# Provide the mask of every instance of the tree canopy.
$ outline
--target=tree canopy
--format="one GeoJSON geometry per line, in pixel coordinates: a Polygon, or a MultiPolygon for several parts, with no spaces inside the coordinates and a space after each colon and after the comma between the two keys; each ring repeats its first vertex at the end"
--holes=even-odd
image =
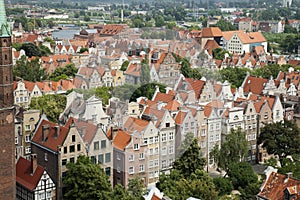
{"type": "Polygon", "coordinates": [[[103,171],[100,166],[96,164],[92,164],[91,160],[85,156],[79,156],[76,163],[67,163],[67,170],[66,175],[63,179],[63,182],[66,187],[66,191],[64,195],[64,199],[68,199],[72,200],[74,199],[83,200],[90,199],[88,200],[110,199],[111,191],[111,186],[106,175],[103,171]]]}
{"type": "Polygon", "coordinates": [[[54,94],[47,94],[49,95],[44,95],[40,97],[34,97],[31,99],[30,108],[31,109],[36,109],[41,111],[41,113],[45,113],[45,114],[50,121],[54,122],[58,122],[59,116],[64,110],[66,105],[66,97],[62,95],[54,94]]]}
{"type": "Polygon", "coordinates": [[[63,67],[59,67],[55,69],[53,73],[49,76],[49,80],[50,79],[54,81],[57,81],[63,79],[67,79],[69,77],[75,77],[76,72],[77,74],[78,68],[75,67],[75,64],[71,63],[73,64],[67,64],[67,65],[63,67]]]}
{"type": "Polygon", "coordinates": [[[210,154],[211,157],[213,157],[217,166],[218,167],[228,173],[229,169],[229,167],[232,163],[236,163],[242,161],[247,153],[248,151],[248,143],[246,139],[246,134],[240,128],[236,130],[232,129],[231,128],[230,134],[226,135],[226,139],[222,144],[220,150],[216,145],[210,154]]]}
{"type": "Polygon", "coordinates": [[[14,79],[15,81],[17,77],[18,78],[21,78],[28,81],[34,82],[38,81],[45,80],[47,76],[46,72],[44,68],[41,68],[41,66],[38,58],[31,60],[27,60],[26,56],[22,56],[21,59],[17,60],[15,65],[13,69],[14,79]]]}
{"type": "Polygon", "coordinates": [[[286,120],[282,121],[284,122],[278,122],[269,124],[265,124],[265,125],[261,130],[261,132],[258,138],[258,144],[262,144],[262,146],[266,149],[269,154],[274,154],[279,156],[281,162],[283,158],[284,158],[289,155],[300,154],[300,148],[299,150],[300,142],[300,130],[297,125],[290,121],[286,120]]]}

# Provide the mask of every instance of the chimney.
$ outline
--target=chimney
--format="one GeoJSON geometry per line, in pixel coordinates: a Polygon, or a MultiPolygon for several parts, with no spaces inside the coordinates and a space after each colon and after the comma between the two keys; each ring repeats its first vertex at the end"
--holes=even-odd
{"type": "Polygon", "coordinates": [[[50,125],[48,124],[46,124],[42,126],[42,142],[46,142],[47,141],[50,130],[50,125]]]}
{"type": "Polygon", "coordinates": [[[37,154],[31,154],[31,170],[30,168],[31,172],[30,170],[31,175],[32,177],[38,165],[37,164],[37,154]]]}
{"type": "Polygon", "coordinates": [[[60,127],[58,126],[54,126],[54,132],[55,130],[54,135],[54,137],[57,138],[59,137],[60,131],[60,127]]]}

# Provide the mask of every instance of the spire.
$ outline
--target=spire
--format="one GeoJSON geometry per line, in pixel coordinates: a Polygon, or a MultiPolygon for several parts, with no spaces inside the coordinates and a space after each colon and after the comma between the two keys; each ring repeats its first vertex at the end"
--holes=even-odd
{"type": "Polygon", "coordinates": [[[0,37],[6,37],[11,36],[11,31],[9,26],[7,22],[7,19],[5,7],[4,0],[0,0],[0,37]]]}

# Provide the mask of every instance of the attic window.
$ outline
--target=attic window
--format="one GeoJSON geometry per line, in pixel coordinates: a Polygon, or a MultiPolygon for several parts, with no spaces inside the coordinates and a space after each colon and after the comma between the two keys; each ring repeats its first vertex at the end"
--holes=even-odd
{"type": "Polygon", "coordinates": [[[252,83],[251,82],[251,80],[248,80],[248,84],[252,83]]]}
{"type": "Polygon", "coordinates": [[[238,115],[235,115],[234,118],[234,120],[238,120],[239,119],[238,115]]]}

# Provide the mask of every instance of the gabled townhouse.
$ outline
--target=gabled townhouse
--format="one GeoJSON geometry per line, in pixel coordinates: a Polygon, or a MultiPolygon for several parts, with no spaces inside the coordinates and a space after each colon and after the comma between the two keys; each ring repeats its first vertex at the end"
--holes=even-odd
{"type": "Polygon", "coordinates": [[[32,97],[37,97],[42,96],[42,92],[36,83],[23,80],[21,80],[17,82],[15,80],[14,85],[14,101],[15,105],[17,105],[21,107],[25,107],[25,108],[29,107],[31,100],[32,97]]]}
{"type": "Polygon", "coordinates": [[[263,47],[266,53],[267,51],[267,42],[261,32],[249,32],[249,33],[241,31],[226,31],[222,32],[223,35],[222,40],[223,48],[227,50],[232,53],[236,53],[241,54],[251,52],[253,46],[263,46],[263,47]]]}
{"type": "MultiPolygon", "coordinates": [[[[258,121],[257,123],[258,127],[256,127],[260,130],[263,126],[264,128],[264,124],[272,123],[272,107],[271,109],[267,100],[261,101],[263,100],[258,100],[254,102],[255,109],[257,114],[258,114],[258,121]]],[[[269,155],[267,154],[266,150],[259,146],[258,149],[258,159],[257,157],[258,162],[265,162],[265,160],[267,160],[269,155]]],[[[259,132],[257,136],[258,138],[259,134],[259,132]]]]}
{"type": "Polygon", "coordinates": [[[160,156],[160,171],[167,171],[171,169],[172,165],[175,160],[175,136],[176,126],[175,122],[170,113],[166,110],[162,108],[161,109],[162,105],[161,104],[158,108],[154,106],[147,106],[142,114],[142,119],[149,120],[151,120],[155,125],[159,132],[159,142],[160,150],[159,148],[160,156]]]}
{"type": "Polygon", "coordinates": [[[173,87],[180,75],[180,70],[181,66],[176,60],[172,53],[168,51],[169,52],[164,52],[159,55],[159,52],[153,52],[151,59],[150,79],[166,85],[170,87],[173,87]]]}
{"type": "Polygon", "coordinates": [[[52,122],[45,120],[41,120],[39,123],[37,128],[31,141],[31,149],[33,153],[37,154],[37,158],[38,164],[46,168],[53,181],[56,186],[57,191],[56,195],[57,199],[61,199],[63,186],[62,179],[67,169],[66,164],[70,162],[72,163],[76,162],[79,155],[87,155],[85,147],[85,143],[83,140],[73,122],[69,127],[64,126],[60,126],[52,122]]]}
{"type": "Polygon", "coordinates": [[[125,84],[125,78],[124,71],[120,70],[111,70],[111,74],[113,78],[113,86],[115,87],[120,86],[125,84]]]}
{"type": "MultiPolygon", "coordinates": [[[[124,124],[124,130],[125,130],[129,133],[134,135],[138,134],[142,137],[144,146],[147,146],[147,150],[146,154],[147,158],[147,162],[145,166],[146,176],[147,179],[146,182],[149,185],[153,185],[158,181],[160,169],[159,166],[160,155],[159,146],[159,135],[158,130],[152,122],[153,121],[149,121],[142,119],[133,117],[129,117],[124,124]]],[[[131,158],[134,159],[134,156],[131,156],[129,159],[129,162],[131,158]]]]}
{"type": "Polygon", "coordinates": [[[66,124],[67,128],[72,122],[76,126],[79,133],[86,145],[85,147],[87,152],[87,156],[91,158],[92,163],[97,164],[99,164],[104,171],[105,173],[108,177],[111,183],[113,183],[113,173],[112,175],[113,167],[113,148],[112,141],[108,139],[105,132],[104,131],[101,127],[100,125],[95,125],[92,123],[85,121],[76,119],[71,117],[66,124]]]}
{"type": "Polygon", "coordinates": [[[80,52],[81,47],[70,45],[59,45],[61,44],[57,45],[54,48],[54,53],[57,54],[70,54],[72,55],[77,53],[80,52]]]}
{"type": "Polygon", "coordinates": [[[125,72],[124,71],[125,78],[125,82],[126,84],[130,84],[135,85],[140,83],[141,66],[141,63],[129,63],[129,64],[125,72]]]}
{"type": "Polygon", "coordinates": [[[76,75],[75,76],[74,84],[76,88],[85,89],[87,89],[99,87],[104,85],[103,78],[103,77],[106,72],[106,68],[104,67],[85,66],[84,67],[80,67],[76,75]]]}
{"type": "Polygon", "coordinates": [[[72,117],[77,119],[90,121],[96,125],[101,124],[101,127],[106,131],[107,126],[109,121],[109,116],[104,112],[103,108],[102,101],[93,95],[89,99],[85,100],[83,99],[83,95],[79,94],[75,92],[73,92],[68,95],[67,96],[67,102],[65,110],[60,114],[60,118],[59,118],[61,123],[66,123],[69,118],[72,117]]]}
{"type": "Polygon", "coordinates": [[[213,167],[214,161],[212,157],[211,159],[209,154],[216,145],[219,149],[221,147],[221,143],[222,123],[222,117],[223,113],[225,110],[224,105],[221,101],[215,100],[203,106],[204,112],[204,118],[201,125],[205,125],[201,127],[201,136],[206,136],[207,141],[206,142],[205,159],[206,157],[208,168],[209,168],[213,167]],[[207,128],[206,131],[203,131],[205,127],[207,128]]]}
{"type": "Polygon", "coordinates": [[[56,199],[56,186],[50,175],[47,173],[47,169],[37,164],[37,157],[34,153],[31,157],[31,160],[27,160],[21,156],[16,163],[16,199],[56,199]]]}
{"type": "Polygon", "coordinates": [[[187,79],[182,75],[180,75],[180,77],[177,82],[174,86],[174,91],[176,91],[176,94],[175,99],[179,101],[182,104],[195,104],[199,98],[199,95],[203,87],[205,81],[199,80],[190,81],[193,79],[187,79]]]}
{"type": "Polygon", "coordinates": [[[197,110],[192,110],[191,108],[180,108],[180,110],[179,110],[174,118],[176,124],[175,141],[175,146],[176,156],[177,156],[179,152],[178,152],[180,145],[184,140],[187,133],[193,133],[193,136],[197,139],[199,134],[198,119],[196,115],[197,110]]]}
{"type": "Polygon", "coordinates": [[[111,128],[107,133],[108,138],[112,139],[113,147],[113,185],[121,184],[125,187],[129,186],[128,185],[129,179],[136,178],[142,178],[144,185],[147,185],[148,178],[147,175],[147,144],[144,144],[143,138],[137,133],[130,134],[126,131],[121,129],[111,128]]]}
{"type": "Polygon", "coordinates": [[[250,100],[239,103],[240,104],[236,106],[239,106],[243,108],[243,112],[244,130],[246,134],[246,138],[249,144],[249,148],[247,157],[246,159],[247,161],[256,162],[257,150],[257,139],[259,131],[258,120],[258,115],[255,108],[253,101],[250,100]]]}
{"type": "Polygon", "coordinates": [[[71,64],[72,57],[70,55],[64,54],[59,54],[61,55],[56,55],[42,56],[40,59],[41,67],[45,69],[48,74],[52,74],[56,69],[60,67],[64,67],[68,64],[71,64]]]}
{"type": "Polygon", "coordinates": [[[31,147],[30,142],[37,125],[40,119],[40,111],[38,110],[27,110],[27,111],[21,108],[17,111],[17,113],[15,117],[15,144],[16,152],[15,150],[16,156],[16,161],[17,161],[19,157],[24,157],[28,159],[30,159],[31,151],[31,147]]]}

